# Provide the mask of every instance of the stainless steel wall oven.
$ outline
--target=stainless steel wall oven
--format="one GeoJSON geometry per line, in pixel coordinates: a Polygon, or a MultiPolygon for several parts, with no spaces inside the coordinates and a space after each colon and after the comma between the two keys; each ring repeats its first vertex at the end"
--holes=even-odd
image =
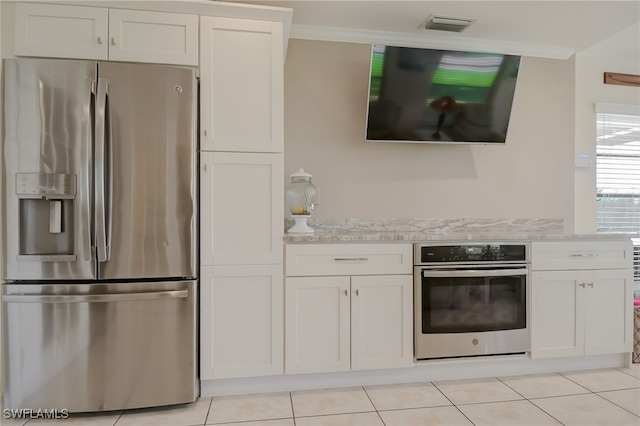
{"type": "Polygon", "coordinates": [[[414,245],[414,274],[415,358],[419,360],[440,358],[523,353],[530,350],[528,275],[528,245],[523,242],[471,242],[467,243],[423,243],[414,245]]]}

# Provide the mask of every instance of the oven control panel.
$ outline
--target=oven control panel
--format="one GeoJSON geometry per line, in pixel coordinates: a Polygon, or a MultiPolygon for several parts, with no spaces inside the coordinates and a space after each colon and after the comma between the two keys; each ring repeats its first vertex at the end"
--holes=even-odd
{"type": "Polygon", "coordinates": [[[416,244],[416,263],[421,264],[433,263],[484,262],[517,262],[521,263],[526,261],[526,244],[522,243],[472,243],[468,244],[453,244],[449,245],[431,244],[416,244]]]}

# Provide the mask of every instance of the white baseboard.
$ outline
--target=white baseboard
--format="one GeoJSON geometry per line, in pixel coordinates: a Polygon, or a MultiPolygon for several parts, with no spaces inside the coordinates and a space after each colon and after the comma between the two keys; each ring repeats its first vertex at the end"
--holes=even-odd
{"type": "Polygon", "coordinates": [[[623,367],[628,365],[629,354],[605,355],[532,360],[528,355],[519,355],[419,362],[409,368],[381,370],[354,371],[314,374],[298,374],[234,379],[208,380],[201,381],[201,396],[213,396],[279,392],[332,388],[454,380],[523,375],[623,367]]]}

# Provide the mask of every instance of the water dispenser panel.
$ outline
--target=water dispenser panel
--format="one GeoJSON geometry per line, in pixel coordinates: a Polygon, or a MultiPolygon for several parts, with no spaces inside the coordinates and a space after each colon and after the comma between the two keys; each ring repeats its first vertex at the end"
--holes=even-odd
{"type": "Polygon", "coordinates": [[[16,193],[19,198],[34,198],[57,199],[71,199],[75,198],[77,189],[76,186],[76,174],[47,174],[25,173],[18,173],[16,176],[16,193]]]}

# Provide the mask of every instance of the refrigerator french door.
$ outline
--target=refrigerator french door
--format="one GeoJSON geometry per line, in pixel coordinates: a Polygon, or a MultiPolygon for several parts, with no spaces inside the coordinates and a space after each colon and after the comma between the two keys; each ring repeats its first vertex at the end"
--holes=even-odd
{"type": "Polygon", "coordinates": [[[194,402],[200,390],[197,375],[197,191],[197,81],[193,69],[152,65],[86,61],[20,58],[4,60],[4,229],[2,301],[3,311],[4,408],[65,408],[72,412],[101,411],[194,402]]]}

